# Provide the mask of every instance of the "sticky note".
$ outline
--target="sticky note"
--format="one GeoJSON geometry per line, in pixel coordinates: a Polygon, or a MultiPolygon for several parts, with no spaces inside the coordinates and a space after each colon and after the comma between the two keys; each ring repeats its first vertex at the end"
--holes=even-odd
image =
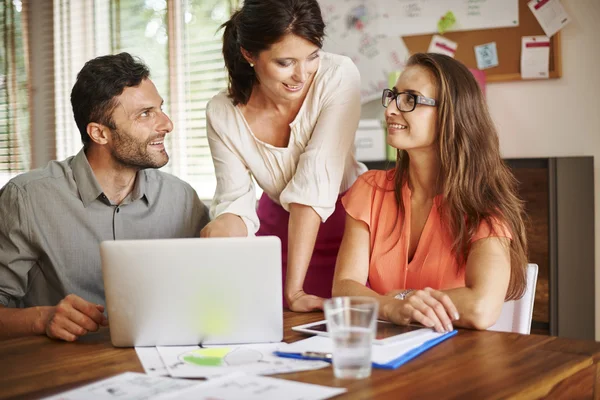
{"type": "Polygon", "coordinates": [[[544,79],[549,77],[550,39],[546,36],[522,36],[521,63],[521,77],[524,79],[544,79]]]}
{"type": "Polygon", "coordinates": [[[448,11],[444,16],[442,16],[438,22],[437,27],[438,29],[438,33],[442,34],[444,33],[453,27],[456,22],[456,18],[453,12],[452,11],[448,11]]]}
{"type": "Polygon", "coordinates": [[[429,46],[428,51],[430,53],[437,53],[446,55],[454,58],[454,55],[456,51],[458,44],[455,42],[442,36],[437,35],[433,35],[432,39],[429,46]]]}
{"type": "Polygon", "coordinates": [[[474,47],[477,62],[477,66],[479,70],[495,67],[499,65],[497,50],[495,42],[479,45],[474,47]]]}

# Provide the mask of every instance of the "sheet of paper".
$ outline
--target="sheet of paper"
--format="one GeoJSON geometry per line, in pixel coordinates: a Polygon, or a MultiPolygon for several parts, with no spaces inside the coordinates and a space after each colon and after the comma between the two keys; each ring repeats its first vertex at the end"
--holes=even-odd
{"type": "Polygon", "coordinates": [[[249,375],[241,373],[235,373],[207,381],[189,389],[170,395],[159,396],[157,400],[165,400],[169,399],[188,400],[276,400],[282,399],[291,400],[324,400],[346,392],[346,388],[337,388],[291,381],[283,379],[249,375]]]}
{"type": "Polygon", "coordinates": [[[427,52],[432,53],[437,53],[446,55],[454,58],[455,53],[458,45],[457,43],[451,40],[439,35],[433,35],[432,39],[427,52]]]}
{"type": "Polygon", "coordinates": [[[103,400],[126,399],[130,400],[145,399],[164,394],[174,394],[183,389],[189,388],[199,384],[199,381],[177,380],[177,379],[149,376],[144,374],[131,372],[126,372],[70,391],[64,392],[54,396],[45,398],[51,400],[86,400],[90,399],[99,400],[103,400]]]}
{"type": "Polygon", "coordinates": [[[147,375],[156,376],[169,376],[169,374],[156,347],[135,347],[135,350],[140,361],[147,375]]]}
{"type": "MultiPolygon", "coordinates": [[[[376,344],[372,345],[372,362],[380,364],[385,364],[396,359],[411,350],[430,340],[434,339],[443,335],[432,330],[428,329],[424,329],[417,335],[410,336],[409,339],[382,345],[376,344]]],[[[314,336],[309,338],[299,341],[290,344],[285,351],[301,353],[305,351],[331,353],[333,350],[333,343],[330,338],[322,336],[314,336]]]]}
{"type": "Polygon", "coordinates": [[[474,47],[477,63],[478,69],[482,70],[485,69],[495,67],[499,65],[499,61],[495,42],[479,45],[474,47]]]}
{"type": "Polygon", "coordinates": [[[540,24],[546,35],[546,36],[551,37],[565,26],[571,20],[561,4],[560,0],[532,0],[527,4],[540,24]]]}
{"type": "Polygon", "coordinates": [[[417,35],[438,32],[438,24],[442,16],[448,16],[450,11],[454,21],[444,27],[446,31],[474,30],[507,27],[515,27],[519,25],[519,13],[518,0],[380,0],[368,2],[361,0],[347,0],[343,2],[338,0],[320,0],[320,5],[323,1],[327,3],[350,4],[368,4],[366,15],[363,19],[368,21],[379,30],[382,34],[390,36],[400,36],[417,35]]]}
{"type": "Polygon", "coordinates": [[[523,79],[547,79],[549,75],[550,39],[546,36],[526,36],[522,38],[521,63],[521,75],[523,79]]]}
{"type": "Polygon", "coordinates": [[[330,366],[328,362],[281,358],[272,354],[275,350],[286,351],[288,344],[284,343],[272,343],[268,344],[262,344],[210,347],[201,348],[197,346],[176,346],[156,347],[171,377],[194,378],[212,378],[235,372],[242,372],[254,375],[267,375],[302,371],[318,369],[330,366]]]}

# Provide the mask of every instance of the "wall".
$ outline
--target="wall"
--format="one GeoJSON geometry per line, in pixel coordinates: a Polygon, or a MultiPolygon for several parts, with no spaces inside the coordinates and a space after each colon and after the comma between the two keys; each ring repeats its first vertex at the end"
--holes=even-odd
{"type": "MultiPolygon", "coordinates": [[[[595,197],[596,298],[596,340],[600,340],[600,68],[600,0],[562,0],[562,4],[573,20],[562,30],[562,48],[563,76],[559,79],[535,81],[495,83],[487,86],[487,95],[490,111],[499,131],[502,155],[509,158],[594,155],[595,197]]],[[[363,106],[363,118],[380,118],[384,110],[377,100],[363,106]]]]}

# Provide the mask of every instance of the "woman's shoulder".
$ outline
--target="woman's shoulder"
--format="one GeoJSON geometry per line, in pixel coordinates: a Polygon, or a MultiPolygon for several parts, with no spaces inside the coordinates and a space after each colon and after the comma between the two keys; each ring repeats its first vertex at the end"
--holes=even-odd
{"type": "Polygon", "coordinates": [[[390,170],[370,170],[360,175],[354,185],[357,186],[361,186],[365,188],[365,190],[370,190],[374,189],[388,191],[393,191],[395,183],[394,174],[394,169],[390,170]]]}
{"type": "Polygon", "coordinates": [[[207,114],[211,117],[221,117],[225,116],[230,115],[235,112],[235,107],[231,98],[229,97],[227,89],[223,89],[211,98],[207,104],[206,110],[207,114]]]}
{"type": "Polygon", "coordinates": [[[360,79],[360,74],[357,67],[349,57],[337,54],[327,52],[323,52],[321,57],[322,57],[321,74],[322,78],[328,82],[332,81],[332,77],[336,76],[342,79],[360,79]]]}

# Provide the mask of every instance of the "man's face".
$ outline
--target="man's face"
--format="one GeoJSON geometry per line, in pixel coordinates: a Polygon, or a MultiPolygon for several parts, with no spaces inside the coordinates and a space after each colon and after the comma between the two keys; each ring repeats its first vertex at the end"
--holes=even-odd
{"type": "Polygon", "coordinates": [[[165,136],[173,130],[173,123],[162,110],[163,101],[152,81],[145,78],[138,87],[126,87],[121,95],[117,97],[117,105],[113,113],[112,118],[116,129],[111,131],[109,147],[113,159],[122,166],[138,169],[153,168],[160,168],[168,162],[169,158],[164,146],[165,136]]]}

